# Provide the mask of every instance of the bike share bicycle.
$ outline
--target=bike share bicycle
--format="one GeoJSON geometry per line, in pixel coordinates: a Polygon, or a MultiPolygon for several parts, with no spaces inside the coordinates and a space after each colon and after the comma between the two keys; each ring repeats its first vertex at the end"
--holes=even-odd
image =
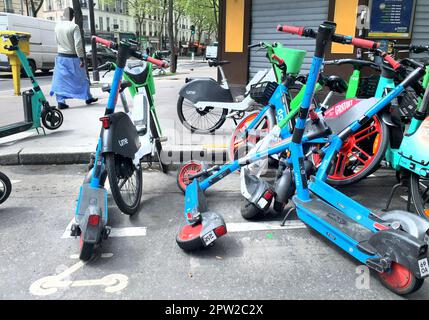
{"type": "Polygon", "coordinates": [[[156,130],[154,119],[150,115],[150,106],[143,107],[143,97],[135,94],[135,102],[138,98],[142,104],[138,106],[143,114],[146,109],[146,123],[139,123],[139,131],[128,114],[123,112],[115,112],[118,94],[130,86],[130,83],[122,82],[124,72],[137,83],[145,83],[144,87],[148,97],[150,97],[148,85],[144,78],[150,79],[147,66],[133,67],[126,67],[128,58],[131,57],[164,67],[168,66],[163,62],[138,51],[133,43],[124,41],[118,44],[94,36],[93,40],[118,52],[117,62],[104,117],[100,119],[102,127],[91,171],[81,188],[76,211],[75,222],[72,227],[71,236],[80,237],[80,259],[86,261],[90,259],[96,247],[100,245],[102,241],[107,239],[110,233],[108,222],[107,191],[104,186],[107,178],[109,178],[109,185],[116,203],[122,212],[130,216],[137,212],[141,201],[142,189],[142,174],[141,161],[143,157],[149,155],[153,150],[153,146],[159,138],[154,137],[156,130]],[[149,141],[149,145],[145,142],[149,141]]]}
{"type": "Polygon", "coordinates": [[[250,87],[263,81],[280,81],[280,72],[276,70],[273,64],[275,63],[271,58],[272,54],[282,57],[287,53],[290,64],[290,73],[298,73],[306,52],[301,50],[285,48],[279,43],[270,44],[266,43],[260,43],[249,46],[249,49],[256,48],[264,48],[267,52],[267,56],[273,66],[273,69],[259,71],[247,85],[245,95],[240,102],[235,102],[222,66],[229,64],[229,61],[209,61],[209,66],[218,68],[221,79],[219,84],[215,79],[200,77],[187,79],[186,84],[179,93],[179,97],[177,105],[177,110],[179,119],[183,125],[194,133],[205,134],[212,134],[222,126],[228,118],[233,119],[236,125],[244,116],[246,112],[250,112],[259,107],[249,94],[250,87]]]}
{"type": "MultiPolygon", "coordinates": [[[[324,125],[323,117],[310,111],[311,101],[323,61],[326,49],[331,41],[374,50],[395,68],[399,69],[403,66],[379,49],[379,44],[371,41],[335,34],[336,24],[332,22],[323,22],[317,32],[309,28],[284,26],[277,30],[307,37],[316,38],[316,48],[307,84],[305,99],[303,101],[292,137],[272,146],[272,142],[280,135],[281,127],[276,127],[260,144],[261,148],[240,160],[238,166],[247,166],[263,159],[268,155],[276,153],[283,154],[292,169],[296,191],[293,201],[300,219],[335,244],[378,273],[383,284],[397,294],[407,294],[418,290],[429,273],[428,262],[428,246],[429,224],[425,220],[407,212],[386,212],[380,217],[330,186],[325,182],[333,159],[347,138],[358,130],[374,115],[382,110],[410,86],[419,87],[418,80],[424,76],[424,67],[410,59],[401,62],[416,69],[404,78],[403,82],[381,100],[375,102],[370,99],[360,105],[364,110],[361,117],[350,119],[349,125],[339,132],[330,136],[330,143],[323,148],[323,160],[316,176],[308,180],[303,145],[314,134],[307,129],[309,125],[324,125]]],[[[187,228],[200,236],[201,242],[210,245],[220,236],[226,234],[226,226],[221,216],[208,211],[199,181],[195,180],[187,189],[185,211],[185,217],[189,224],[187,228]],[[224,223],[211,231],[205,226],[224,223]]],[[[271,188],[269,193],[264,193],[261,198],[268,202],[274,195],[271,188]]],[[[225,177],[232,169],[227,167],[221,174],[225,177]]]]}

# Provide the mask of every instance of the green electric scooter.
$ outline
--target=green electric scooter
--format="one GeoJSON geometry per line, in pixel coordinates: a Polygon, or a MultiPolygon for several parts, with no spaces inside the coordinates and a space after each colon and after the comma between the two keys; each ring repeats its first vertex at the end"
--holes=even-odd
{"type": "Polygon", "coordinates": [[[14,51],[21,63],[24,70],[32,84],[33,88],[24,92],[23,91],[24,117],[24,121],[2,127],[0,127],[0,138],[26,131],[32,129],[36,129],[38,133],[40,128],[44,133],[44,128],[51,130],[56,130],[62,126],[64,118],[60,110],[50,105],[36,80],[26,56],[19,46],[19,41],[28,37],[13,34],[9,35],[3,35],[4,38],[8,38],[12,46],[6,46],[5,49],[9,51],[14,51]]]}

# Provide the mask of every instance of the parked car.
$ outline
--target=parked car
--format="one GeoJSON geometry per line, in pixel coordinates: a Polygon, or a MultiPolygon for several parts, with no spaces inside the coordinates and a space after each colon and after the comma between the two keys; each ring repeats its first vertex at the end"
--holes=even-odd
{"type": "Polygon", "coordinates": [[[209,46],[207,46],[205,56],[205,58],[209,60],[212,59],[217,59],[218,55],[218,42],[214,42],[213,45],[209,46]]]}
{"type": "MultiPolygon", "coordinates": [[[[28,58],[31,67],[33,71],[40,70],[46,72],[54,68],[55,64],[55,60],[57,53],[57,46],[55,32],[55,21],[8,13],[0,13],[0,30],[4,30],[26,32],[31,34],[30,43],[30,54],[28,58]]],[[[9,71],[11,70],[8,58],[6,55],[0,54],[0,71],[9,71]]]]}
{"type": "MultiPolygon", "coordinates": [[[[115,62],[116,60],[116,56],[112,51],[107,48],[103,46],[97,46],[97,56],[98,66],[99,66],[106,63],[107,62],[115,62]]],[[[86,49],[86,55],[88,66],[88,67],[92,67],[92,46],[87,44],[86,49]]]]}

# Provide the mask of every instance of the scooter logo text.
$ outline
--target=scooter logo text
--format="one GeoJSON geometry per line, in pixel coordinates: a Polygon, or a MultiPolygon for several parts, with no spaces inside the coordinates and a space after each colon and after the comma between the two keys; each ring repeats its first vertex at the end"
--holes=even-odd
{"type": "Polygon", "coordinates": [[[121,148],[122,147],[123,147],[129,144],[128,139],[126,138],[124,139],[118,141],[118,142],[121,148]]]}

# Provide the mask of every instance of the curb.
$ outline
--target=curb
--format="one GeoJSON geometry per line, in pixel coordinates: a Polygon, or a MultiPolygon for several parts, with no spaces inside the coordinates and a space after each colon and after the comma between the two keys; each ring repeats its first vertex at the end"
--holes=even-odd
{"type": "MultiPolygon", "coordinates": [[[[94,150],[86,148],[60,148],[55,150],[38,148],[17,148],[8,151],[0,155],[0,165],[8,166],[25,165],[71,165],[88,164],[91,156],[94,150]]],[[[171,169],[177,169],[182,164],[191,160],[203,161],[215,164],[225,164],[228,160],[227,149],[223,148],[205,148],[202,146],[166,146],[162,153],[163,162],[169,165],[171,169]]]]}

